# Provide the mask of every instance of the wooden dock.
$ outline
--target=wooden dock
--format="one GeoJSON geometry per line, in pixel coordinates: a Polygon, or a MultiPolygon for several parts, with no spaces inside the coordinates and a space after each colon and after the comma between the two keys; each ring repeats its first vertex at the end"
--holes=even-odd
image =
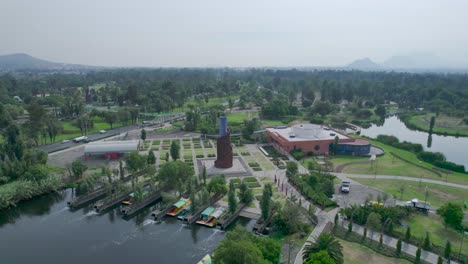
{"type": "Polygon", "coordinates": [[[94,201],[103,197],[107,195],[109,191],[104,188],[100,188],[88,194],[81,196],[77,197],[71,201],[67,202],[68,206],[71,208],[78,208],[90,202],[94,201]]]}
{"type": "Polygon", "coordinates": [[[154,211],[151,213],[151,217],[155,218],[153,219],[155,220],[159,220],[163,218],[168,212],[172,207],[172,205],[168,206],[168,207],[161,210],[162,209],[158,209],[154,211]]]}
{"type": "Polygon", "coordinates": [[[114,198],[104,199],[106,200],[98,201],[99,202],[95,203],[94,208],[98,213],[101,213],[106,210],[116,205],[117,205],[126,199],[130,198],[130,193],[131,195],[132,191],[128,191],[114,198]]]}
{"type": "Polygon", "coordinates": [[[125,216],[127,217],[131,216],[136,213],[140,210],[161,198],[161,191],[157,191],[144,198],[140,203],[129,206],[125,206],[121,208],[120,212],[125,216]]]}
{"type": "Polygon", "coordinates": [[[223,230],[227,228],[239,215],[241,212],[246,206],[247,205],[242,204],[240,206],[239,204],[239,209],[233,214],[226,214],[225,216],[218,220],[217,225],[220,226],[221,230],[223,230]]]}
{"type": "Polygon", "coordinates": [[[224,196],[222,195],[217,195],[219,196],[215,196],[211,199],[210,203],[203,206],[196,212],[192,214],[188,214],[184,219],[184,221],[187,221],[189,225],[190,224],[191,224],[198,220],[198,219],[203,211],[210,206],[214,205],[217,202],[224,196]]]}
{"type": "Polygon", "coordinates": [[[259,218],[255,224],[253,228],[253,231],[255,231],[258,233],[263,234],[265,230],[265,229],[268,225],[271,222],[272,218],[276,212],[276,209],[271,211],[269,216],[265,222],[263,219],[264,218],[259,218]]]}

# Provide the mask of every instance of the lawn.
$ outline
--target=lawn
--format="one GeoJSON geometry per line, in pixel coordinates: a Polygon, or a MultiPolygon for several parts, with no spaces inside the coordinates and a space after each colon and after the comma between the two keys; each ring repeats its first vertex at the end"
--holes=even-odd
{"type": "Polygon", "coordinates": [[[273,165],[262,153],[258,152],[253,152],[253,154],[259,163],[263,166],[265,170],[273,170],[276,168],[273,165]]]}
{"type": "MultiPolygon", "coordinates": [[[[331,157],[330,160],[333,164],[335,168],[340,165],[347,163],[353,162],[366,161],[370,159],[366,157],[357,157],[349,155],[338,155],[336,156],[329,156],[331,157]]],[[[307,156],[306,160],[308,159],[312,159],[314,158],[308,157],[307,156]]]]}
{"type": "Polygon", "coordinates": [[[357,243],[349,242],[341,239],[337,239],[343,247],[344,263],[349,264],[375,263],[384,264],[401,264],[399,263],[407,264],[412,263],[406,260],[388,257],[380,254],[372,250],[365,246],[361,245],[357,243]]]}
{"type": "MultiPolygon", "coordinates": [[[[422,175],[426,178],[445,181],[446,176],[448,182],[463,184],[467,184],[467,174],[457,173],[452,173],[441,177],[431,172],[402,161],[397,158],[393,159],[391,151],[399,156],[426,168],[431,169],[435,166],[418,160],[414,153],[389,146],[368,138],[363,138],[365,139],[371,142],[372,145],[379,147],[385,150],[385,155],[381,157],[377,158],[377,174],[400,175],[400,176],[419,177],[422,175]],[[385,166],[391,166],[389,167],[383,167],[385,166]],[[395,166],[401,166],[398,168],[395,166]]],[[[361,169],[363,174],[373,174],[375,172],[369,173],[369,165],[354,165],[350,167],[361,166],[366,167],[361,169]]],[[[353,173],[347,167],[344,172],[353,173]]],[[[356,135],[350,135],[353,137],[357,137],[362,138],[356,135]]]]}
{"type": "Polygon", "coordinates": [[[238,126],[243,124],[244,122],[244,120],[249,120],[254,116],[256,116],[256,113],[244,112],[235,112],[231,113],[228,113],[226,114],[229,126],[238,126]]]}
{"type": "MultiPolygon", "coordinates": [[[[425,238],[426,232],[429,232],[432,243],[439,246],[444,247],[448,238],[452,245],[452,252],[457,252],[460,248],[461,234],[450,228],[445,229],[445,228],[441,220],[431,218],[421,213],[411,214],[410,218],[402,222],[406,225],[410,226],[412,236],[421,238],[421,240],[425,238]]],[[[406,227],[396,226],[394,231],[398,231],[404,234],[406,230],[406,227]]],[[[462,252],[468,252],[468,242],[463,244],[462,252]]]]}
{"type": "Polygon", "coordinates": [[[204,99],[199,101],[198,101],[193,98],[188,99],[184,105],[184,108],[188,108],[189,105],[192,105],[202,107],[208,107],[222,104],[228,102],[229,97],[230,98],[234,101],[240,97],[238,96],[232,96],[228,97],[217,97],[209,98],[208,102],[206,103],[204,99]]]}
{"type": "Polygon", "coordinates": [[[422,182],[420,187],[418,182],[399,180],[371,179],[351,178],[354,180],[362,184],[380,189],[396,197],[397,199],[405,201],[417,198],[421,200],[425,200],[425,195],[426,185],[428,192],[427,201],[434,206],[440,206],[448,202],[453,202],[461,204],[468,199],[468,190],[464,189],[451,187],[435,184],[426,183],[422,182]],[[399,190],[403,185],[404,187],[403,195],[401,198],[399,190]]]}
{"type": "Polygon", "coordinates": [[[273,120],[265,119],[261,119],[262,126],[266,127],[271,126],[278,126],[287,125],[289,124],[282,122],[284,121],[278,120],[273,120]]]}
{"type": "MultiPolygon", "coordinates": [[[[444,115],[439,115],[435,120],[435,124],[433,130],[435,133],[439,133],[441,134],[446,133],[454,135],[461,135],[468,136],[468,124],[464,123],[462,118],[456,117],[451,117],[444,115]]],[[[429,113],[424,115],[415,115],[410,117],[407,121],[412,125],[421,130],[428,131],[429,129],[431,117],[436,115],[433,113],[429,113]]]]}
{"type": "MultiPolygon", "coordinates": [[[[56,136],[55,142],[57,142],[61,141],[65,139],[72,139],[77,137],[82,136],[82,134],[78,127],[77,127],[72,124],[76,121],[72,120],[70,121],[65,121],[61,122],[63,125],[63,132],[60,134],[56,136]]],[[[88,134],[91,134],[99,132],[101,130],[107,130],[111,129],[110,125],[103,120],[103,119],[99,117],[95,117],[94,120],[93,124],[93,128],[89,129],[88,134]]],[[[125,124],[124,124],[120,122],[113,124],[113,128],[122,127],[120,126],[125,126],[125,124]]],[[[48,143],[50,143],[49,139],[47,136],[46,141],[48,143]]],[[[39,138],[39,142],[42,142],[41,135],[39,138]]]]}

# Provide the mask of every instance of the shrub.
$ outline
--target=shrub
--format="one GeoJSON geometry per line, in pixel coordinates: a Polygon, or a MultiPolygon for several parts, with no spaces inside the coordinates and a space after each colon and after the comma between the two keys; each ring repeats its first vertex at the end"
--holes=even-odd
{"type": "Polygon", "coordinates": [[[301,151],[303,150],[297,149],[290,152],[290,154],[297,160],[299,160],[303,158],[304,157],[304,153],[301,151]]]}
{"type": "Polygon", "coordinates": [[[196,155],[196,158],[204,158],[204,155],[203,154],[200,154],[196,155]]]}

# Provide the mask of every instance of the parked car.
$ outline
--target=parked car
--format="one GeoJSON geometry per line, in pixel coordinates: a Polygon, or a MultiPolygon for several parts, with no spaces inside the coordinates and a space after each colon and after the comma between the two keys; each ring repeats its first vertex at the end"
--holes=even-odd
{"type": "Polygon", "coordinates": [[[62,144],[70,142],[70,140],[66,139],[65,139],[61,141],[62,144]]]}
{"type": "Polygon", "coordinates": [[[419,200],[415,198],[410,201],[407,201],[405,204],[405,206],[411,207],[415,209],[420,210],[425,212],[429,211],[431,206],[430,203],[423,201],[419,201],[419,200]]]}
{"type": "Polygon", "coordinates": [[[102,134],[106,133],[108,131],[104,130],[100,130],[99,133],[102,134]]]}
{"type": "Polygon", "coordinates": [[[343,193],[349,193],[350,189],[350,182],[346,181],[343,181],[341,185],[340,190],[343,193]]]}
{"type": "Polygon", "coordinates": [[[82,137],[78,137],[72,140],[75,141],[73,142],[78,143],[84,141],[88,139],[88,137],[84,136],[80,136],[82,137]]]}

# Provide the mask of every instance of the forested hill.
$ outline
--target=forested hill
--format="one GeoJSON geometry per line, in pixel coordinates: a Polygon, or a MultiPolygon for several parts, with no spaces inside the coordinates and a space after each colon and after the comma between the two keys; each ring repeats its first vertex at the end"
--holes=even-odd
{"type": "Polygon", "coordinates": [[[92,69],[97,67],[74,64],[57,63],[37,58],[24,53],[15,53],[17,54],[1,55],[0,58],[0,72],[4,72],[20,70],[35,70],[46,71],[55,70],[92,69]]]}

